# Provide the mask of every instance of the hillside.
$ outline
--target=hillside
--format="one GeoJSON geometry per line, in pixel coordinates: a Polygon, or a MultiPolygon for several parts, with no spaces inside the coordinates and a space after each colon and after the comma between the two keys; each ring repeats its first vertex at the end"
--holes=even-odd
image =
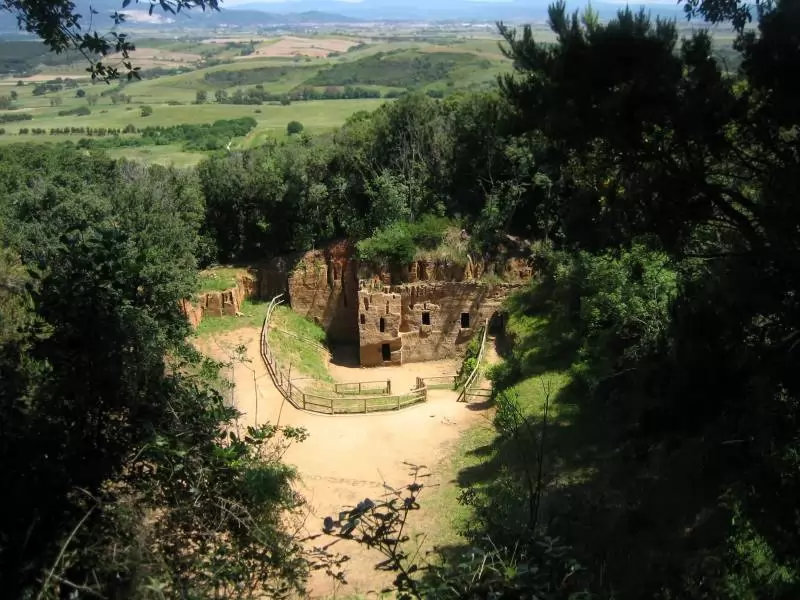
{"type": "Polygon", "coordinates": [[[337,64],[328,69],[322,70],[315,76],[308,80],[307,84],[320,86],[365,84],[404,88],[411,88],[451,80],[451,76],[456,69],[468,66],[479,71],[485,71],[492,68],[492,62],[469,53],[445,52],[420,52],[416,50],[397,50],[386,53],[379,53],[348,63],[337,64]]]}

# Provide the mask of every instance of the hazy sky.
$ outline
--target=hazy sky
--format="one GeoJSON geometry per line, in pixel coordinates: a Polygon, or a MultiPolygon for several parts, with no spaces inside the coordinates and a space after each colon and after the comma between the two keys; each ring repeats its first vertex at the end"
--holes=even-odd
{"type": "MultiPolygon", "coordinates": [[[[644,5],[658,4],[671,5],[677,5],[677,0],[600,0],[605,3],[622,4],[629,4],[633,7],[644,5]]],[[[264,4],[291,4],[294,0],[222,0],[222,9],[226,6],[233,6],[243,4],[251,4],[255,3],[264,4]]],[[[490,2],[510,2],[514,0],[462,0],[466,3],[473,1],[490,2]]],[[[335,0],[345,3],[349,2],[356,3],[370,0],[335,0]]],[[[574,0],[568,4],[585,4],[588,2],[581,0],[577,2],[574,0]]],[[[427,4],[427,0],[416,0],[421,5],[427,4]]],[[[406,4],[406,2],[398,2],[398,4],[406,4]]],[[[543,1],[544,6],[547,2],[543,1]]]]}

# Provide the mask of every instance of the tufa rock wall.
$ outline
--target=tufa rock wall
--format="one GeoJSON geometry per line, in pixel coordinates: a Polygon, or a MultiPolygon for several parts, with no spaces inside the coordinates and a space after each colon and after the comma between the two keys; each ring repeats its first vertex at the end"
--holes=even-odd
{"type": "Polygon", "coordinates": [[[472,337],[500,308],[507,295],[524,282],[491,283],[474,281],[433,282],[387,286],[381,291],[364,286],[359,292],[360,363],[364,366],[405,363],[457,357],[463,354],[464,346],[472,337]]]}
{"type": "Polygon", "coordinates": [[[331,341],[345,343],[358,343],[357,310],[358,281],[352,245],[347,242],[338,242],[323,249],[279,257],[258,268],[257,275],[259,295],[263,298],[271,298],[280,293],[286,294],[289,303],[293,310],[320,325],[331,341]]]}
{"type": "Polygon", "coordinates": [[[255,295],[257,287],[255,278],[249,274],[239,274],[236,278],[236,285],[226,290],[200,293],[198,299],[193,301],[187,300],[181,301],[181,308],[193,328],[197,327],[204,318],[225,316],[233,316],[240,312],[242,302],[246,299],[255,295]]]}
{"type": "Polygon", "coordinates": [[[481,325],[495,314],[508,294],[531,279],[533,273],[529,262],[517,257],[496,262],[472,257],[463,265],[439,261],[420,260],[394,269],[383,269],[359,263],[355,258],[353,243],[344,241],[331,244],[323,249],[277,257],[254,269],[255,280],[231,290],[204,295],[199,307],[184,308],[191,321],[198,310],[203,314],[235,314],[244,298],[253,294],[267,300],[282,292],[293,310],[320,325],[333,342],[359,344],[362,367],[456,357],[463,353],[464,347],[481,325]]]}

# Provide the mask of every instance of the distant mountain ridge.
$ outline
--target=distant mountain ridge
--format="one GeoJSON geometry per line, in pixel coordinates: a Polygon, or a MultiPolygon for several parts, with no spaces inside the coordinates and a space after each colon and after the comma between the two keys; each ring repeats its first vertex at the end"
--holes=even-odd
{"type": "MultiPolygon", "coordinates": [[[[548,19],[548,7],[552,0],[436,0],[422,2],[415,0],[366,0],[358,1],[336,0],[286,0],[281,2],[251,2],[226,7],[224,11],[255,10],[275,10],[279,7],[289,7],[293,10],[333,12],[367,21],[374,20],[469,21],[524,20],[534,22],[548,19]]],[[[654,16],[682,19],[684,15],[682,8],[674,4],[661,2],[642,4],[631,2],[629,6],[636,11],[641,5],[654,16]]],[[[601,2],[590,3],[603,20],[612,18],[626,5],[622,2],[601,2]]],[[[567,4],[568,10],[579,10],[587,6],[588,1],[569,0],[567,4]]]]}
{"type": "MultiPolygon", "coordinates": [[[[132,3],[123,10],[121,0],[79,0],[75,3],[77,13],[88,19],[92,9],[98,12],[94,19],[95,27],[100,30],[110,29],[113,24],[110,19],[104,24],[102,17],[110,15],[116,11],[130,16],[126,24],[140,28],[144,27],[151,28],[186,27],[209,28],[224,26],[247,27],[308,24],[351,23],[357,22],[359,18],[313,8],[282,12],[277,12],[276,8],[296,8],[290,4],[264,4],[258,9],[251,9],[241,6],[236,10],[225,8],[219,11],[194,9],[173,15],[156,7],[150,17],[148,13],[149,3],[132,3]]],[[[0,32],[18,32],[17,18],[6,11],[0,11],[0,32]]]]}
{"type": "MultiPolygon", "coordinates": [[[[122,0],[76,0],[76,11],[87,19],[92,8],[101,16],[117,11],[130,14],[129,25],[138,28],[194,28],[278,26],[282,25],[356,23],[360,21],[434,21],[464,22],[475,21],[543,22],[547,20],[547,10],[550,0],[433,0],[426,2],[415,0],[291,0],[267,2],[255,2],[226,6],[222,1],[222,11],[192,9],[173,15],[156,7],[151,18],[147,14],[149,2],[134,2],[122,10],[122,0]]],[[[682,8],[676,4],[656,2],[642,5],[654,16],[674,18],[680,21],[684,18],[682,8]]],[[[601,19],[612,19],[625,5],[621,2],[592,2],[592,6],[599,14],[601,19]]],[[[4,11],[0,11],[0,32],[8,33],[17,31],[16,17],[4,11]]],[[[568,0],[568,10],[583,9],[588,3],[582,0],[568,0]]],[[[110,29],[112,25],[109,18],[108,26],[104,26],[101,19],[95,18],[95,25],[99,30],[110,29]]],[[[631,2],[631,6],[635,11],[641,6],[631,2]]]]}

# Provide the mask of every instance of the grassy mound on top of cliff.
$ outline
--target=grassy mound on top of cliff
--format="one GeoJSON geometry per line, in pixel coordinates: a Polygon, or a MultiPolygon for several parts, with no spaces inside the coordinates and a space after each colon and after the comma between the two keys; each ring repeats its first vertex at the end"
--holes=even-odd
{"type": "Polygon", "coordinates": [[[247,270],[242,268],[230,267],[214,267],[203,270],[198,273],[198,284],[197,291],[200,293],[218,291],[225,291],[237,285],[237,276],[247,274],[247,270]]]}
{"type": "Polygon", "coordinates": [[[415,260],[445,260],[464,265],[467,261],[468,243],[461,238],[461,228],[457,222],[447,218],[430,215],[426,215],[416,222],[398,221],[384,228],[376,230],[373,235],[357,243],[358,256],[361,260],[383,264],[408,264],[415,260]]]}

